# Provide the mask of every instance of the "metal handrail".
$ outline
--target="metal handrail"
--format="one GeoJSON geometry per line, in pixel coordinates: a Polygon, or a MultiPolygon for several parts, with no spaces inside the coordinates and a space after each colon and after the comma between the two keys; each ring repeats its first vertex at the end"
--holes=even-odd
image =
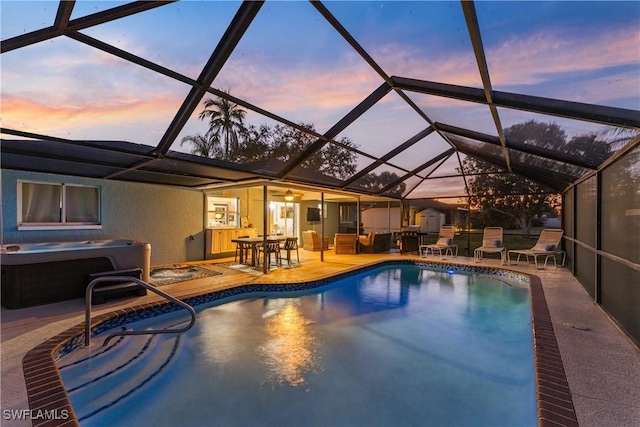
{"type": "Polygon", "coordinates": [[[90,282],[86,290],[85,309],[85,327],[84,338],[85,346],[90,346],[91,336],[91,313],[92,293],[94,286],[100,282],[134,282],[143,287],[188,310],[191,316],[191,320],[187,326],[181,328],[157,330],[137,331],[123,331],[110,334],[103,343],[105,347],[111,339],[116,336],[133,335],[154,334],[177,333],[187,332],[195,323],[197,314],[194,308],[188,304],[162,291],[150,284],[134,277],[124,276],[103,276],[95,279],[90,282]]]}

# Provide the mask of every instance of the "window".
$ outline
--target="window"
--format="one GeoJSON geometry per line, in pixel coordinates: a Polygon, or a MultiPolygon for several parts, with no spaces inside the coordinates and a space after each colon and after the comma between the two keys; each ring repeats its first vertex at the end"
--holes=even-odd
{"type": "Polygon", "coordinates": [[[18,229],[48,229],[71,228],[101,228],[100,221],[100,187],[66,184],[18,181],[18,229]]]}
{"type": "Polygon", "coordinates": [[[207,227],[214,227],[233,228],[237,227],[238,217],[238,200],[234,198],[223,198],[207,196],[207,227]]]}
{"type": "Polygon", "coordinates": [[[353,203],[341,203],[339,206],[339,218],[340,222],[355,222],[356,215],[357,205],[353,203]]]}

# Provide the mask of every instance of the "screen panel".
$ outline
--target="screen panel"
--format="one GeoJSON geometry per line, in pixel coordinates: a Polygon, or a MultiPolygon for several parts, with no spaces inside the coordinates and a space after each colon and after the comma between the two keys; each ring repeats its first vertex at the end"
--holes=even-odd
{"type": "Polygon", "coordinates": [[[590,246],[595,248],[596,244],[596,209],[597,179],[595,176],[588,179],[576,186],[577,202],[576,210],[578,214],[576,218],[576,238],[582,242],[590,246]]]}
{"type": "Polygon", "coordinates": [[[580,245],[575,245],[575,274],[580,283],[594,300],[596,297],[596,276],[595,278],[596,270],[595,268],[596,264],[596,258],[594,252],[580,245]]]}
{"type": "Polygon", "coordinates": [[[602,194],[601,201],[602,205],[601,236],[602,241],[601,249],[607,252],[635,263],[640,263],[640,190],[640,145],[602,171],[602,194]]]}
{"type": "Polygon", "coordinates": [[[602,256],[601,262],[602,282],[601,289],[602,305],[617,321],[630,336],[635,339],[636,343],[640,343],[640,317],[637,310],[640,306],[640,272],[615,262],[602,256]]]}

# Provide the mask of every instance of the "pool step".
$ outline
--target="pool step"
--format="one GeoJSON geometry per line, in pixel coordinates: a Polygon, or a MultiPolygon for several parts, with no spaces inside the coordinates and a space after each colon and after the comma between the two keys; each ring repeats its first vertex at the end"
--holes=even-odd
{"type": "Polygon", "coordinates": [[[126,401],[127,397],[136,393],[160,377],[165,367],[169,365],[180,345],[181,335],[166,334],[164,335],[134,336],[121,337],[105,348],[96,346],[94,351],[74,360],[60,360],[59,367],[65,387],[80,420],[87,419],[105,409],[126,401]]]}
{"type": "Polygon", "coordinates": [[[150,336],[143,336],[136,340],[125,337],[120,337],[112,341],[109,345],[104,347],[96,343],[89,348],[78,349],[69,355],[74,356],[78,353],[76,358],[65,357],[58,362],[58,368],[65,382],[65,386],[68,391],[74,389],[103,376],[107,373],[115,370],[134,355],[144,351],[144,347],[151,343],[150,336]]]}

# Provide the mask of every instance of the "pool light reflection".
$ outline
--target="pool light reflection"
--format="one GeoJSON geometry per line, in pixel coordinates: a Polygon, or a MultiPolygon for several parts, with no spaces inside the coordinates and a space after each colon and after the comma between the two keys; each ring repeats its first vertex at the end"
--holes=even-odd
{"type": "Polygon", "coordinates": [[[317,349],[319,345],[316,337],[309,325],[314,322],[306,318],[299,306],[293,300],[289,300],[275,314],[271,309],[268,317],[264,318],[264,329],[266,333],[266,341],[261,345],[259,350],[262,356],[262,363],[266,370],[266,375],[269,380],[279,384],[288,384],[292,386],[304,385],[306,381],[305,375],[317,368],[318,364],[317,349]]]}

